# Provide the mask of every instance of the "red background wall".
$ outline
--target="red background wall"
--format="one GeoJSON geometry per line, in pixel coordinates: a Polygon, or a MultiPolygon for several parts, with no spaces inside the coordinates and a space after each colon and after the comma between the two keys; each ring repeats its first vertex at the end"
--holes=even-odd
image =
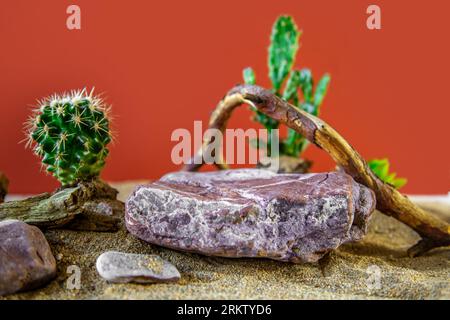
{"type": "MultiPolygon", "coordinates": [[[[53,178],[40,171],[39,161],[19,141],[23,139],[22,126],[35,99],[69,89],[95,86],[113,106],[118,137],[102,177],[109,180],[156,178],[168,171],[178,169],[170,160],[170,151],[175,144],[169,140],[172,130],[182,127],[192,129],[194,120],[207,120],[212,109],[225,92],[241,80],[241,68],[251,65],[256,71],[259,84],[269,86],[266,63],[266,53],[271,25],[279,14],[291,14],[304,32],[301,40],[302,46],[296,63],[298,67],[309,66],[317,77],[327,71],[332,75],[331,87],[322,109],[322,117],[331,124],[366,158],[388,156],[399,175],[408,177],[409,183],[403,190],[409,193],[447,193],[449,189],[449,173],[448,122],[449,118],[448,87],[450,47],[448,17],[450,10],[450,1],[355,1],[244,0],[220,1],[201,0],[177,1],[39,0],[2,1],[0,15],[0,169],[7,173],[11,181],[11,191],[24,193],[48,191],[57,185],[53,178]],[[374,2],[382,9],[382,30],[372,32],[366,28],[366,7],[374,2]],[[71,4],[80,5],[82,12],[82,31],[69,31],[66,27],[66,7],[71,4]]],[[[315,161],[314,171],[326,170],[333,167],[331,160],[320,150],[310,147],[306,156],[315,161]]],[[[232,121],[233,126],[247,127],[251,124],[248,111],[238,111],[232,121]]]]}

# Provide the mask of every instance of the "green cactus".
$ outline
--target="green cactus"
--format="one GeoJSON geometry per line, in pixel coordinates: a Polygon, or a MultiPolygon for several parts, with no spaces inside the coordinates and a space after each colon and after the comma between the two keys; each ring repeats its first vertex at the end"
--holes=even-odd
{"type": "Polygon", "coordinates": [[[108,115],[109,108],[105,107],[103,101],[98,97],[93,96],[93,90],[89,93],[84,89],[61,95],[54,95],[39,102],[39,106],[26,123],[27,145],[33,149],[36,155],[42,158],[42,163],[46,170],[61,182],[62,186],[72,185],[78,182],[90,180],[98,177],[105,164],[105,159],[110,151],[105,147],[113,139],[109,127],[110,121],[108,115]]]}
{"type": "MultiPolygon", "coordinates": [[[[299,46],[299,40],[301,33],[292,17],[288,16],[280,16],[275,22],[272,28],[271,41],[269,48],[268,64],[269,70],[269,77],[272,83],[272,90],[276,95],[289,102],[298,108],[316,116],[319,115],[320,107],[326,94],[330,80],[330,76],[326,73],[315,86],[313,76],[309,69],[305,68],[298,70],[294,69],[295,60],[299,46]]],[[[309,144],[307,139],[292,129],[288,129],[288,137],[280,141],[279,150],[279,154],[295,157],[300,156],[309,144]]],[[[275,120],[256,109],[252,108],[255,113],[254,120],[262,124],[269,131],[269,138],[271,130],[279,128],[279,123],[275,120]]],[[[252,68],[249,67],[244,69],[243,73],[244,83],[254,85],[256,82],[256,76],[252,68]]],[[[268,149],[270,149],[271,140],[267,141],[268,149]]],[[[259,146],[259,141],[254,145],[259,146]]]]}
{"type": "Polygon", "coordinates": [[[399,178],[396,173],[390,172],[390,161],[386,158],[381,159],[372,159],[367,162],[370,168],[378,178],[380,178],[382,181],[391,185],[397,189],[399,189],[404,186],[407,182],[407,178],[399,178]]]}

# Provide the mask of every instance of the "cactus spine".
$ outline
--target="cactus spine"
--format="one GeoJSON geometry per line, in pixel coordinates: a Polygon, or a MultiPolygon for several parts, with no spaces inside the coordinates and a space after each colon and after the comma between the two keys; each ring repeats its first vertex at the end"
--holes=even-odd
{"type": "Polygon", "coordinates": [[[84,89],[60,95],[54,95],[39,102],[39,107],[34,110],[33,114],[26,123],[27,145],[33,148],[35,154],[42,158],[43,167],[64,185],[71,185],[81,181],[86,181],[98,177],[105,164],[105,159],[110,151],[106,147],[112,138],[109,126],[110,122],[108,115],[109,108],[105,107],[103,101],[98,97],[93,96],[93,90],[89,93],[84,89]]]}

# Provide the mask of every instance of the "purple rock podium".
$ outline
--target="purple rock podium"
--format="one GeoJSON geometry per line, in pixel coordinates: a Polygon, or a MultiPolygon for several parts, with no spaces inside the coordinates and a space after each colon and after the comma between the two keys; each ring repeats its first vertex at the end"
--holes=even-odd
{"type": "Polygon", "coordinates": [[[257,257],[297,263],[317,261],[328,252],[347,242],[360,240],[366,233],[368,220],[375,207],[375,197],[372,191],[366,187],[355,182],[349,175],[339,172],[308,174],[277,174],[266,170],[250,169],[240,169],[204,173],[178,172],[166,175],[159,180],[147,185],[138,186],[126,202],[126,225],[128,230],[137,237],[150,243],[174,249],[214,256],[229,257],[257,257]]]}

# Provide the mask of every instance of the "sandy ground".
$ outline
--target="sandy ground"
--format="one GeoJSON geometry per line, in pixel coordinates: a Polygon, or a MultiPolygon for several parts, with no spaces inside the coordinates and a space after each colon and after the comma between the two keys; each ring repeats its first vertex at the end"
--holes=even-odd
{"type": "MultiPolygon", "coordinates": [[[[373,217],[368,235],[361,242],[344,245],[331,254],[329,261],[323,268],[316,264],[298,265],[267,260],[251,259],[232,259],[209,257],[170,250],[148,244],[131,236],[124,228],[115,233],[101,233],[60,230],[49,230],[45,234],[58,261],[58,277],[45,287],[34,291],[8,296],[2,299],[450,299],[450,247],[437,249],[424,256],[412,259],[407,257],[405,253],[406,249],[418,240],[417,234],[395,220],[376,212],[373,217]],[[98,275],[95,266],[96,258],[106,250],[117,250],[123,252],[157,254],[174,264],[180,271],[182,279],[179,283],[142,285],[134,284],[109,284],[98,275]],[[76,265],[81,271],[80,289],[69,289],[67,284],[71,282],[71,272],[68,266],[76,265]]],[[[421,204],[450,222],[450,205],[428,202],[421,204]]],[[[120,197],[124,199],[134,184],[115,185],[121,190],[120,197]]]]}

